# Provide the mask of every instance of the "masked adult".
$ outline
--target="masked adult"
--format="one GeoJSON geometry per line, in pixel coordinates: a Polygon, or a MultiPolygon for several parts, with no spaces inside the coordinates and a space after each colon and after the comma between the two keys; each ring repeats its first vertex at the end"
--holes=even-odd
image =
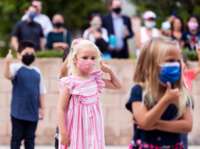
{"type": "Polygon", "coordinates": [[[13,30],[11,40],[11,45],[13,49],[18,50],[18,46],[21,41],[27,40],[33,42],[35,46],[35,49],[36,51],[44,49],[44,36],[41,25],[38,23],[34,21],[34,20],[36,16],[36,10],[35,8],[31,6],[28,10],[27,13],[27,19],[22,21],[17,22],[13,30]]]}
{"type": "Polygon", "coordinates": [[[122,2],[119,0],[111,0],[109,7],[110,11],[109,14],[103,17],[103,27],[107,29],[108,33],[109,41],[109,49],[112,57],[115,58],[127,58],[129,57],[129,53],[127,41],[129,38],[133,37],[133,33],[132,28],[131,21],[129,17],[125,15],[122,15],[122,2]]]}
{"type": "Polygon", "coordinates": [[[194,50],[196,49],[196,45],[200,43],[200,36],[199,25],[199,21],[197,16],[192,16],[188,19],[187,24],[187,31],[184,33],[183,38],[183,39],[185,43],[185,47],[189,49],[190,50],[194,50]]]}
{"type": "MultiPolygon", "coordinates": [[[[36,12],[36,17],[35,15],[34,21],[40,24],[42,27],[43,32],[45,36],[45,38],[48,34],[53,28],[52,24],[48,16],[44,14],[42,14],[42,2],[39,0],[33,0],[31,4],[31,6],[35,8],[36,12]]],[[[27,12],[22,18],[22,20],[24,20],[28,19],[29,13],[27,12]]]]}
{"type": "Polygon", "coordinates": [[[60,14],[55,14],[52,19],[53,26],[53,30],[50,32],[49,33],[47,37],[47,43],[46,45],[47,49],[51,50],[51,49],[64,51],[66,57],[68,55],[69,49],[71,42],[71,32],[65,28],[64,23],[64,17],[60,14]]]}
{"type": "Polygon", "coordinates": [[[90,24],[88,28],[83,32],[83,38],[86,39],[87,39],[95,43],[99,48],[103,54],[107,53],[108,47],[108,33],[106,29],[102,27],[102,22],[101,18],[99,14],[92,14],[90,17],[89,24],[90,24]]]}
{"type": "Polygon", "coordinates": [[[143,19],[143,25],[139,30],[140,32],[136,39],[137,44],[136,55],[138,57],[140,53],[140,50],[143,45],[154,37],[158,37],[160,36],[160,32],[159,31],[156,27],[156,17],[157,17],[155,13],[152,11],[149,10],[144,12],[142,17],[143,19]]]}

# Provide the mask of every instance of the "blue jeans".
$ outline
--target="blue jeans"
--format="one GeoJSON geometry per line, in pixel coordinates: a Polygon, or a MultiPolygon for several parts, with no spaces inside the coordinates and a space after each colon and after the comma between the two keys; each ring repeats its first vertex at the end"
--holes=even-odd
{"type": "Polygon", "coordinates": [[[35,143],[35,133],[37,126],[37,122],[34,122],[22,120],[17,119],[13,117],[11,117],[12,129],[11,145],[11,149],[20,149],[21,143],[23,139],[24,141],[24,143],[25,149],[34,149],[35,143]]]}

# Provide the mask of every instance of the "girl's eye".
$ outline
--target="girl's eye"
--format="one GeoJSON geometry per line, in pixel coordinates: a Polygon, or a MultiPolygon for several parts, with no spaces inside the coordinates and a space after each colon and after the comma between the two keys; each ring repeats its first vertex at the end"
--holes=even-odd
{"type": "Polygon", "coordinates": [[[174,59],[168,59],[167,62],[178,62],[178,60],[174,59]]]}
{"type": "Polygon", "coordinates": [[[88,58],[89,57],[86,56],[82,57],[82,59],[87,60],[88,58]]]}
{"type": "Polygon", "coordinates": [[[91,57],[91,60],[95,60],[97,58],[95,57],[91,57]]]}

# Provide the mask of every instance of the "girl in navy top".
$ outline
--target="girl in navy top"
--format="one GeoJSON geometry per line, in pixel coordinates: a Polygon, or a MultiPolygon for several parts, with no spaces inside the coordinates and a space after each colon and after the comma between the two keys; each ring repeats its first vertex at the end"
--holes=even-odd
{"type": "Polygon", "coordinates": [[[133,113],[134,121],[134,134],[132,142],[131,149],[184,149],[180,136],[181,134],[190,132],[192,128],[192,117],[191,113],[190,102],[186,92],[182,84],[182,70],[180,62],[181,60],[181,52],[176,42],[164,40],[165,39],[154,38],[145,45],[142,50],[137,63],[135,72],[134,76],[134,80],[135,84],[132,89],[130,98],[126,105],[126,108],[133,113]]]}

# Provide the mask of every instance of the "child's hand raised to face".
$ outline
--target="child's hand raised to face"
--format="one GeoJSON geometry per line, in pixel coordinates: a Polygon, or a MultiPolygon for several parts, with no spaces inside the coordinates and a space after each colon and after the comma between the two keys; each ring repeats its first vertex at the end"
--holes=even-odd
{"type": "Polygon", "coordinates": [[[11,62],[11,61],[13,58],[12,51],[10,49],[8,53],[6,56],[6,60],[7,62],[11,62]]]}
{"type": "Polygon", "coordinates": [[[167,84],[167,88],[164,95],[164,99],[171,103],[177,103],[180,97],[180,90],[177,88],[173,89],[171,86],[171,85],[168,81],[167,84]]]}
{"type": "Polygon", "coordinates": [[[111,68],[104,62],[102,61],[100,62],[101,70],[106,73],[110,73],[111,72],[111,68]]]}

